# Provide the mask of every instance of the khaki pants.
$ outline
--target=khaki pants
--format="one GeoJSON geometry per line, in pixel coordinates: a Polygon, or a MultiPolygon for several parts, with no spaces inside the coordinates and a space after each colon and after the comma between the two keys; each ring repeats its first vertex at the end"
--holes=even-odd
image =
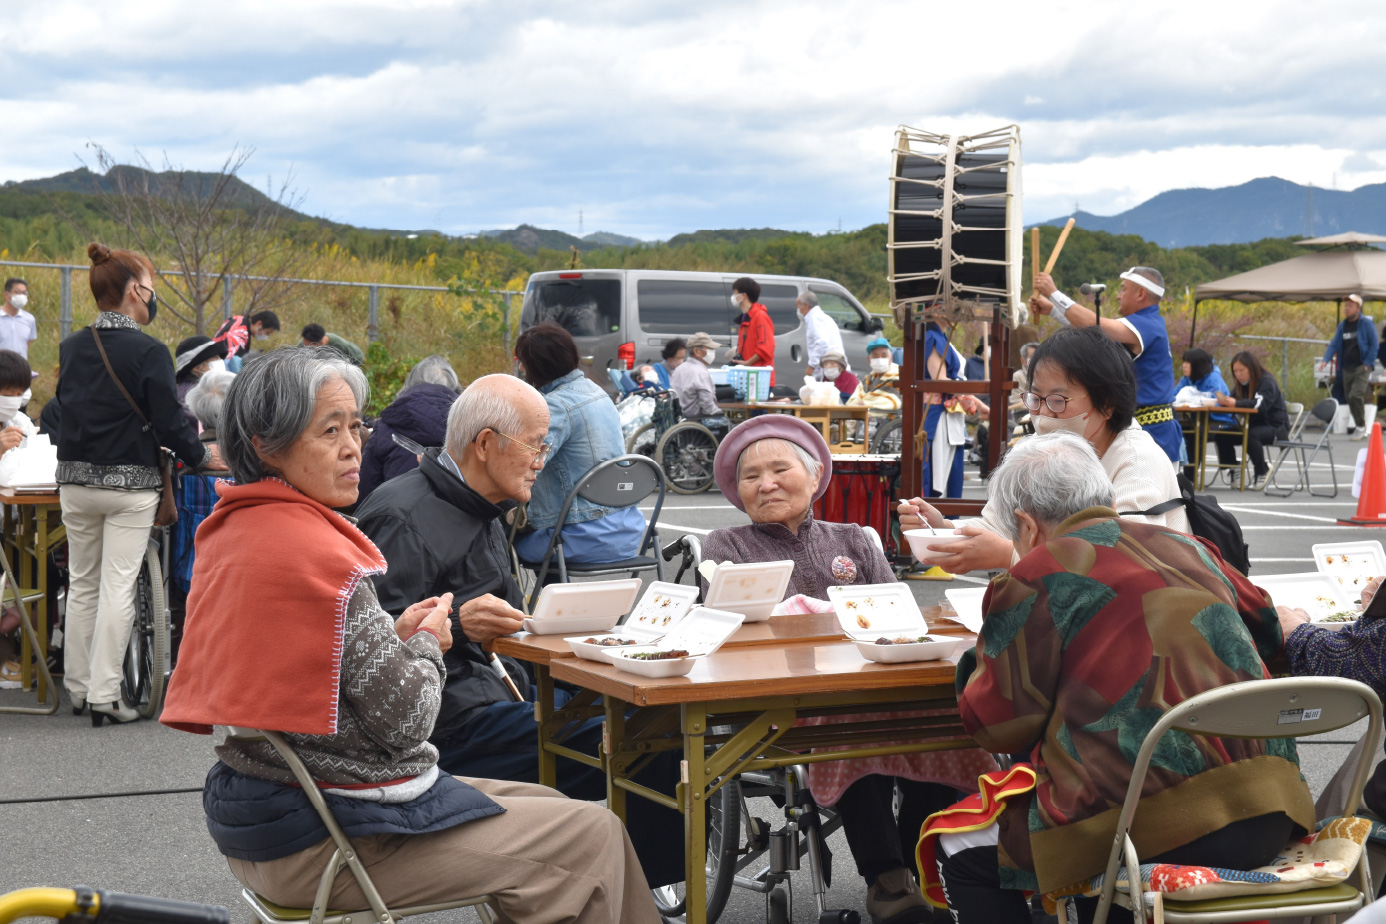
{"type": "Polygon", "coordinates": [[[74,698],[84,698],[91,703],[113,703],[119,699],[123,660],[135,614],[135,582],[144,557],[160,496],[156,490],[126,491],[64,484],[59,495],[68,538],[70,579],[64,630],[65,670],[64,685],[74,698]]]}
{"type": "MultiPolygon", "coordinates": [[[[362,836],[352,840],[384,902],[392,908],[491,894],[500,920],[510,922],[577,922],[581,924],[655,924],[660,920],[637,857],[617,816],[595,803],[567,799],[555,790],[534,784],[463,778],[507,810],[503,813],[430,834],[362,836]]],[[[232,874],[251,890],[281,905],[311,908],[320,876],[336,847],[330,838],[313,847],[279,860],[255,863],[227,858],[232,874]]],[[[362,909],[369,906],[349,869],[340,870],[328,904],[333,909],[362,909]]]]}

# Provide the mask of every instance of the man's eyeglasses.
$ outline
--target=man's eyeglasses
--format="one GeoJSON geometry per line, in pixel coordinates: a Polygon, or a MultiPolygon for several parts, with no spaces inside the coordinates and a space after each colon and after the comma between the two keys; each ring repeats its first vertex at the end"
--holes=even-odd
{"type": "Polygon", "coordinates": [[[519,445],[533,454],[542,465],[545,462],[553,450],[552,446],[548,444],[544,444],[537,448],[531,446],[515,437],[493,428],[489,428],[499,435],[508,439],[519,445]]]}
{"type": "Polygon", "coordinates": [[[1050,412],[1056,415],[1064,413],[1068,404],[1072,399],[1068,397],[1056,394],[1041,396],[1032,392],[1025,392],[1020,395],[1020,399],[1029,412],[1038,412],[1042,406],[1047,407],[1050,412]]]}

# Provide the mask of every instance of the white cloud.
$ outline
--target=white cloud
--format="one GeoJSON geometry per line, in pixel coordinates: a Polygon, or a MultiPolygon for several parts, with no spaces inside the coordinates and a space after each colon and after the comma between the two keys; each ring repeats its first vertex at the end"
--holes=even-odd
{"type": "Polygon", "coordinates": [[[891,133],[900,122],[937,131],[979,131],[1018,121],[1025,144],[1027,217],[1066,213],[1076,198],[1090,211],[1118,212],[1164,189],[1232,184],[1269,174],[1343,187],[1386,179],[1386,123],[1379,118],[1383,93],[1361,75],[1386,41],[1386,20],[1364,1],[1320,6],[1284,2],[1168,3],[1153,11],[1092,2],[995,3],[986,10],[891,0],[873,3],[596,0],[580,5],[524,0],[315,0],[196,5],[164,0],[115,0],[99,5],[52,0],[11,13],[9,54],[0,61],[0,114],[10,142],[0,148],[0,180],[45,176],[71,167],[89,139],[126,158],[135,148],[192,167],[215,166],[236,142],[256,147],[253,175],[296,173],[311,211],[364,225],[462,230],[546,221],[570,228],[582,208],[587,226],[657,237],[700,227],[767,225],[818,230],[884,220],[891,133]]]}

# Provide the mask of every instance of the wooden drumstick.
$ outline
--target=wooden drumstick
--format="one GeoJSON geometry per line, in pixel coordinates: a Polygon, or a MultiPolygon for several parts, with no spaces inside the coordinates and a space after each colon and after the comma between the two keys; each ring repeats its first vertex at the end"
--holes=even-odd
{"type": "Polygon", "coordinates": [[[1075,224],[1076,218],[1070,217],[1061,231],[1054,248],[1043,271],[1047,274],[1051,273],[1069,234],[1075,224]]]}
{"type": "Polygon", "coordinates": [[[1032,288],[1034,278],[1038,275],[1040,263],[1040,230],[1037,226],[1031,229],[1032,280],[1032,288]]]}

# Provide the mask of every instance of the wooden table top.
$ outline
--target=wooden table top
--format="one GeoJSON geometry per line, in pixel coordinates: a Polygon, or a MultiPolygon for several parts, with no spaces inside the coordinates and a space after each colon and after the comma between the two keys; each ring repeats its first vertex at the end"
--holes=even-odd
{"type": "Polygon", "coordinates": [[[32,506],[49,505],[56,506],[60,504],[59,494],[55,492],[48,493],[26,494],[16,493],[13,488],[5,487],[0,487],[0,505],[13,506],[32,506]]]}
{"type": "Polygon", "coordinates": [[[851,641],[789,641],[776,647],[756,646],[721,649],[709,657],[700,659],[686,677],[648,678],[611,665],[573,658],[553,661],[550,665],[554,678],[639,706],[708,702],[768,696],[851,692],[928,687],[953,689],[958,658],[975,637],[968,633],[950,658],[936,661],[886,664],[867,661],[851,641]]]}
{"type": "MultiPolygon", "coordinates": [[[[838,641],[846,638],[834,612],[815,614],[800,614],[775,616],[761,622],[746,624],[738,628],[724,645],[722,649],[779,646],[790,641],[838,641]]],[[[565,639],[570,635],[536,635],[522,632],[494,640],[487,649],[528,662],[548,665],[555,660],[576,658],[565,639]]],[[[964,626],[946,619],[949,612],[938,605],[922,609],[932,634],[955,635],[970,635],[964,626]]],[[[618,627],[610,633],[577,633],[573,635],[595,636],[619,633],[618,627]]]]}

